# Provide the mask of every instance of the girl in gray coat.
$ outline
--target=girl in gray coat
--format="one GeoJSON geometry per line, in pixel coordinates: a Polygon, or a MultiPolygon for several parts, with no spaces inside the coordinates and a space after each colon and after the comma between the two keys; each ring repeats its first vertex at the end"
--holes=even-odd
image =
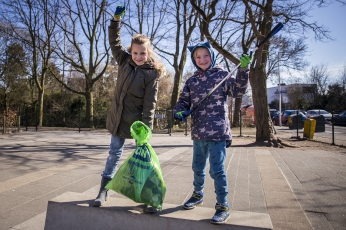
{"type": "MultiPolygon", "coordinates": [[[[127,50],[121,45],[120,32],[121,18],[125,12],[124,6],[118,6],[116,10],[114,18],[111,20],[109,28],[109,41],[112,54],[119,67],[117,81],[106,124],[108,130],[111,134],[111,140],[109,153],[104,170],[102,174],[101,184],[99,193],[93,204],[95,206],[101,206],[106,200],[108,191],[105,187],[115,174],[119,160],[123,151],[125,139],[132,139],[130,132],[131,125],[136,121],[141,121],[151,128],[153,127],[154,112],[157,99],[158,83],[160,76],[164,74],[164,67],[162,63],[157,60],[151,45],[149,38],[141,34],[137,34],[132,37],[131,44],[127,50]]],[[[149,208],[148,211],[153,210],[149,208]]]]}

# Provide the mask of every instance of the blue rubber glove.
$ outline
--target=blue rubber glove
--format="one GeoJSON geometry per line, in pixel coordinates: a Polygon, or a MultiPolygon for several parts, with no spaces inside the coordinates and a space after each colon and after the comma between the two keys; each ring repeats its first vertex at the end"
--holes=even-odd
{"type": "Polygon", "coordinates": [[[116,7],[116,10],[114,14],[114,19],[118,19],[117,20],[121,19],[124,14],[125,14],[126,10],[124,6],[120,5],[116,7]]]}
{"type": "Polygon", "coordinates": [[[244,68],[248,66],[252,61],[252,52],[250,52],[250,55],[244,54],[243,53],[241,57],[240,58],[240,64],[241,62],[240,68],[244,68]]]}
{"type": "Polygon", "coordinates": [[[186,117],[188,117],[191,113],[193,111],[189,110],[191,111],[181,111],[174,114],[174,118],[185,122],[186,121],[186,117]]]}

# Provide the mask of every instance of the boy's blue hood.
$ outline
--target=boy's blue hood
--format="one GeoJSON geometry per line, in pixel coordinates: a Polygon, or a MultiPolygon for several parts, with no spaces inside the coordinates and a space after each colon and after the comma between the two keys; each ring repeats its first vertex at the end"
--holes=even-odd
{"type": "Polygon", "coordinates": [[[199,43],[194,46],[188,46],[188,48],[191,54],[191,59],[195,67],[199,70],[201,70],[196,64],[193,56],[194,52],[197,47],[203,47],[208,49],[211,57],[211,65],[208,67],[210,68],[215,66],[216,60],[213,49],[212,49],[209,41],[204,43],[199,43]]]}

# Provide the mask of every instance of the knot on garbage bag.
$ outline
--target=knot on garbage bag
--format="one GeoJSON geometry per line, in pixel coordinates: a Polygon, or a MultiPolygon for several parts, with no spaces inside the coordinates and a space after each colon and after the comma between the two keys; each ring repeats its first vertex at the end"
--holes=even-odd
{"type": "Polygon", "coordinates": [[[136,145],[139,146],[148,143],[152,135],[152,131],[151,130],[147,125],[140,121],[136,121],[131,125],[130,129],[131,135],[136,141],[136,145]]]}

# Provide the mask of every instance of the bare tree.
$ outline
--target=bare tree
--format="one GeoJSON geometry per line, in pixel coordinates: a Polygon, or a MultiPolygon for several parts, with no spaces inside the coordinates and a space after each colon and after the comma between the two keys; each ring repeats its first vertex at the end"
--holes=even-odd
{"type": "Polygon", "coordinates": [[[130,34],[137,33],[144,33],[150,38],[155,49],[160,57],[174,69],[174,83],[170,105],[171,109],[176,103],[178,99],[182,82],[182,78],[188,52],[187,47],[190,41],[195,39],[194,35],[194,31],[197,25],[198,16],[189,3],[189,0],[157,1],[141,0],[143,1],[134,0],[128,1],[128,9],[123,21],[130,34]]]}
{"type": "Polygon", "coordinates": [[[289,83],[302,83],[304,79],[300,76],[296,76],[296,72],[304,71],[309,64],[304,58],[306,54],[308,48],[303,38],[293,39],[288,36],[279,34],[271,39],[271,44],[269,48],[269,53],[267,65],[267,79],[273,83],[277,85],[282,82],[289,83]],[[286,77],[281,73],[287,73],[288,77],[286,77]],[[279,73],[280,75],[280,83],[279,80],[279,73]]]}
{"type": "Polygon", "coordinates": [[[38,1],[30,0],[25,1],[15,0],[12,1],[1,1],[1,3],[6,9],[3,13],[3,19],[7,21],[11,26],[12,30],[16,35],[16,39],[30,48],[32,54],[31,57],[31,69],[28,74],[35,82],[38,92],[37,99],[39,111],[39,121],[38,125],[42,127],[43,113],[43,106],[45,85],[45,81],[49,66],[53,50],[52,45],[52,37],[55,30],[55,23],[59,7],[56,0],[42,0],[38,1]]]}
{"type": "Polygon", "coordinates": [[[312,66],[309,73],[305,75],[306,79],[307,79],[308,83],[312,83],[317,85],[317,88],[318,94],[322,95],[326,95],[328,87],[328,83],[330,78],[330,73],[328,72],[328,68],[326,64],[319,64],[321,65],[312,66]]]}
{"type": "MultiPolygon", "coordinates": [[[[252,42],[255,38],[251,31],[249,33],[244,23],[246,19],[244,15],[235,10],[236,6],[236,2],[232,1],[224,1],[220,2],[215,0],[213,1],[191,1],[191,3],[200,15],[200,28],[201,36],[206,38],[217,51],[221,57],[229,71],[239,63],[239,58],[242,53],[247,53],[252,42]]],[[[232,122],[232,126],[235,127],[239,126],[239,112],[242,102],[242,98],[235,98],[234,111],[232,122]]]]}
{"type": "Polygon", "coordinates": [[[339,80],[338,81],[341,85],[344,93],[346,93],[346,64],[344,64],[343,68],[340,72],[339,76],[339,80]]]}
{"type": "Polygon", "coordinates": [[[171,108],[173,108],[178,100],[180,92],[180,88],[182,80],[183,72],[186,63],[187,53],[187,49],[188,43],[192,37],[194,31],[197,25],[198,14],[195,11],[190,5],[188,0],[175,0],[173,6],[171,6],[171,10],[176,9],[174,17],[175,15],[176,25],[175,30],[176,34],[175,43],[175,49],[168,49],[165,51],[162,50],[165,54],[172,58],[173,58],[173,62],[170,62],[174,69],[175,70],[174,83],[171,102],[171,108]],[[175,52],[169,52],[168,50],[171,50],[175,52]]]}
{"type": "Polygon", "coordinates": [[[68,80],[62,78],[61,75],[55,76],[56,80],[60,82],[65,88],[84,97],[86,101],[86,117],[85,119],[87,127],[93,127],[93,117],[94,85],[103,75],[107,69],[110,58],[107,34],[108,23],[107,12],[107,0],[94,1],[82,0],[60,0],[61,6],[59,10],[59,18],[56,22],[60,32],[55,34],[54,39],[56,47],[54,53],[59,61],[64,76],[66,69],[65,65],[69,71],[73,71],[75,76],[77,75],[82,76],[84,87],[79,89],[76,85],[69,84],[68,80]]]}
{"type": "MultiPolygon", "coordinates": [[[[240,1],[236,1],[236,11],[244,13],[246,19],[242,20],[233,17],[229,17],[219,20],[227,20],[233,23],[242,23],[244,28],[243,31],[246,36],[242,36],[244,40],[242,41],[243,51],[247,52],[253,40],[261,41],[270,31],[274,27],[276,22],[284,22],[285,26],[283,30],[294,38],[304,38],[307,31],[312,30],[315,34],[315,39],[319,40],[330,39],[327,29],[315,22],[309,23],[306,19],[310,10],[314,7],[322,7],[328,4],[324,1],[285,1],[271,0],[263,1],[244,0],[240,1]]],[[[254,61],[251,67],[250,76],[250,81],[252,88],[252,92],[256,118],[256,141],[261,142],[267,141],[276,146],[280,145],[277,141],[270,123],[267,99],[266,81],[267,79],[267,61],[269,57],[269,48],[272,41],[268,41],[259,48],[254,55],[254,61]]],[[[202,9],[199,12],[202,17],[203,21],[207,26],[202,28],[208,28],[211,19],[217,14],[215,9],[219,9],[221,4],[225,3],[224,1],[212,0],[207,0],[203,3],[210,8],[210,13],[203,14],[202,9]]],[[[222,46],[218,46],[214,35],[205,30],[204,33],[207,39],[211,41],[213,46],[223,55],[234,63],[237,63],[236,56],[228,53],[222,46]]],[[[191,0],[191,3],[196,7],[198,2],[191,0]]]]}
{"type": "MultiPolygon", "coordinates": [[[[18,43],[8,44],[7,45],[6,49],[1,52],[0,59],[0,96],[4,105],[4,109],[6,116],[10,106],[10,102],[16,103],[19,108],[22,97],[18,97],[19,93],[24,88],[19,87],[22,77],[25,76],[26,71],[25,70],[26,66],[25,53],[22,47],[18,43]]],[[[21,95],[26,94],[24,91],[21,95]]],[[[2,104],[0,101],[0,105],[2,104]]]]}
{"type": "Polygon", "coordinates": [[[301,85],[293,84],[287,87],[287,97],[289,100],[289,106],[291,109],[295,109],[299,110],[300,109],[307,109],[308,105],[310,104],[309,101],[310,96],[311,98],[311,93],[310,93],[305,90],[309,87],[302,87],[301,85]]]}

